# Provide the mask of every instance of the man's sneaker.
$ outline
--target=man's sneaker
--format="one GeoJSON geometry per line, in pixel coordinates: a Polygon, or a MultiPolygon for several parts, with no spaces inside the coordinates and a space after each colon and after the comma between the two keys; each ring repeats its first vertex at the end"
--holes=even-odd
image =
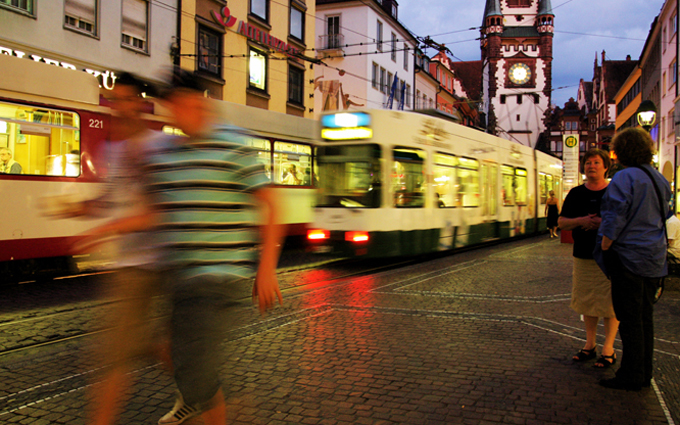
{"type": "Polygon", "coordinates": [[[201,411],[184,403],[181,393],[178,392],[176,398],[175,404],[172,410],[163,416],[158,422],[159,425],[178,425],[191,418],[200,414],[201,411]]]}

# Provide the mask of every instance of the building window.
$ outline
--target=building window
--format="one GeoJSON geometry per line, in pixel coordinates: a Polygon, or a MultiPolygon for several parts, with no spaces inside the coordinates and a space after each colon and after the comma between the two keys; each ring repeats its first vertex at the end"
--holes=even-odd
{"type": "Polygon", "coordinates": [[[266,85],[267,75],[267,56],[263,53],[254,49],[250,49],[249,72],[249,84],[250,88],[266,91],[267,87],[266,85]]]}
{"type": "Polygon", "coordinates": [[[672,87],[677,81],[677,62],[675,61],[670,65],[669,70],[669,78],[670,80],[668,85],[672,87]]]}
{"type": "Polygon", "coordinates": [[[290,35],[301,42],[304,42],[305,13],[295,7],[290,7],[290,35]]]}
{"type": "Polygon", "coordinates": [[[677,14],[674,14],[671,18],[670,22],[671,26],[671,35],[676,33],[677,31],[677,21],[676,23],[677,18],[677,14]]]}
{"type": "Polygon", "coordinates": [[[9,7],[15,9],[22,11],[27,12],[32,15],[34,15],[34,6],[35,0],[0,0],[0,5],[4,5],[9,7]]]}
{"type": "Polygon", "coordinates": [[[506,95],[500,95],[500,102],[501,104],[505,104],[506,102],[506,95]]]}
{"type": "Polygon", "coordinates": [[[304,69],[299,68],[293,65],[289,64],[289,69],[288,84],[289,88],[288,101],[296,105],[304,106],[303,100],[304,94],[304,69]]]}
{"type": "Polygon", "coordinates": [[[406,107],[409,108],[411,107],[410,101],[411,91],[410,93],[411,87],[407,83],[405,91],[405,100],[404,102],[406,107]]]}
{"type": "Polygon", "coordinates": [[[377,63],[373,62],[372,65],[372,87],[378,89],[379,81],[379,67],[377,63]]]}
{"type": "Polygon", "coordinates": [[[126,46],[141,50],[146,51],[147,47],[147,41],[148,3],[144,0],[123,0],[122,19],[122,44],[126,46]]]}
{"type": "Polygon", "coordinates": [[[380,90],[383,94],[387,92],[387,86],[386,71],[384,68],[380,68],[380,90]]]}
{"type": "Polygon", "coordinates": [[[404,65],[403,63],[404,70],[408,71],[409,57],[409,46],[404,43],[403,51],[404,59],[404,65]]]}
{"type": "Polygon", "coordinates": [[[389,94],[388,95],[388,96],[392,94],[392,90],[393,80],[394,78],[392,73],[391,72],[387,72],[387,78],[385,88],[385,93],[389,94]]]}
{"type": "Polygon", "coordinates": [[[382,47],[383,39],[383,24],[381,21],[377,21],[377,34],[376,36],[377,50],[381,52],[383,51],[383,45],[382,47]]]}
{"type": "Polygon", "coordinates": [[[263,21],[268,22],[269,4],[269,0],[250,0],[250,13],[263,21]]]}
{"type": "Polygon", "coordinates": [[[97,0],[65,0],[64,6],[65,22],[66,27],[74,29],[95,35],[97,30],[96,23],[97,12],[96,8],[97,4],[97,0]]]}
{"type": "Polygon", "coordinates": [[[667,123],[668,125],[668,134],[671,135],[675,132],[674,114],[674,110],[671,110],[668,115],[667,123]]]}
{"type": "Polygon", "coordinates": [[[391,33],[391,57],[392,61],[396,62],[397,56],[397,38],[395,33],[391,33]]]}
{"type": "Polygon", "coordinates": [[[327,49],[335,49],[339,48],[341,44],[340,27],[340,16],[329,16],[326,18],[327,22],[327,38],[328,36],[327,45],[327,49]]]}
{"type": "Polygon", "coordinates": [[[522,104],[523,100],[523,96],[520,94],[521,95],[517,95],[517,104],[522,104]]]}
{"type": "Polygon", "coordinates": [[[197,61],[199,70],[221,77],[222,49],[222,34],[218,33],[200,25],[198,26],[198,52],[197,61]]]}

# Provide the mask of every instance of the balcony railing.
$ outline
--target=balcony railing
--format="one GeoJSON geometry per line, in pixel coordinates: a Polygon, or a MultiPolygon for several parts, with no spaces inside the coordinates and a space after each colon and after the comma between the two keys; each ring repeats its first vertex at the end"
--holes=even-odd
{"type": "Polygon", "coordinates": [[[330,34],[328,35],[323,35],[319,37],[319,49],[324,51],[329,50],[338,50],[344,52],[344,34],[330,34]]]}

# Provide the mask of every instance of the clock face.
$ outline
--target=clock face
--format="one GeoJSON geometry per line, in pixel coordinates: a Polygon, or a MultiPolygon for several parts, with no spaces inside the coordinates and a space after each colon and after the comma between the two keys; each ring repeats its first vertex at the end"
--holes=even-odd
{"type": "Polygon", "coordinates": [[[530,81],[531,75],[531,71],[528,65],[521,63],[516,63],[510,67],[509,72],[509,77],[511,81],[515,84],[522,85],[530,81]]]}

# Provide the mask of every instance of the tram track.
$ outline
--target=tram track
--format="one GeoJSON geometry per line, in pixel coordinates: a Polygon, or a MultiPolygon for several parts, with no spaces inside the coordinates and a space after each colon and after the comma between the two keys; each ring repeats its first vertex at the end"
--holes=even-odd
{"type": "MultiPolygon", "coordinates": [[[[405,259],[383,259],[379,260],[349,259],[345,258],[324,260],[312,263],[285,267],[281,268],[278,274],[280,278],[281,292],[286,293],[313,291],[322,289],[335,282],[354,277],[364,276],[409,266],[436,259],[496,245],[500,242],[494,240],[480,245],[405,259]],[[300,284],[296,284],[295,273],[307,273],[317,270],[326,270],[330,265],[341,273],[310,280],[300,284]],[[292,278],[286,280],[287,275],[292,278]]],[[[112,330],[115,327],[106,327],[100,329],[69,333],[68,335],[58,334],[54,337],[48,335],[39,341],[12,346],[0,350],[0,358],[26,352],[32,349],[39,349],[52,347],[86,338],[112,330]]],[[[4,322],[0,322],[0,332],[13,326],[29,323],[35,323],[45,319],[52,318],[69,314],[83,313],[87,311],[113,305],[118,301],[94,301],[86,305],[43,315],[34,315],[4,322]]],[[[237,302],[249,307],[253,297],[246,296],[237,298],[237,302]]],[[[149,318],[147,322],[151,322],[168,317],[166,313],[149,318]]]]}
{"type": "MultiPolygon", "coordinates": [[[[338,274],[331,277],[311,280],[301,284],[287,284],[281,289],[282,293],[286,293],[304,291],[308,289],[315,290],[322,286],[348,278],[376,273],[425,261],[425,259],[410,259],[405,261],[391,262],[368,268],[362,268],[338,274]]],[[[77,331],[66,335],[60,334],[54,337],[50,335],[31,343],[23,343],[0,350],[0,357],[6,357],[16,354],[25,353],[32,349],[38,350],[52,347],[90,337],[113,330],[116,327],[106,327],[97,330],[77,331]]],[[[71,308],[61,311],[52,311],[46,314],[38,314],[32,313],[19,319],[0,322],[0,332],[13,327],[31,325],[42,320],[48,320],[71,315],[82,314],[109,306],[113,307],[118,301],[95,301],[84,306],[71,308]]],[[[326,261],[321,264],[316,264],[311,267],[296,267],[285,269],[278,275],[283,277],[296,273],[302,273],[321,269],[330,263],[326,261]]],[[[343,268],[354,266],[366,261],[351,260],[341,259],[333,262],[335,266],[339,266],[343,268]]],[[[146,324],[167,318],[169,314],[161,314],[147,319],[146,324]]],[[[241,297],[236,300],[245,306],[251,302],[251,297],[241,297]]],[[[81,321],[90,321],[85,318],[81,321]]]]}

